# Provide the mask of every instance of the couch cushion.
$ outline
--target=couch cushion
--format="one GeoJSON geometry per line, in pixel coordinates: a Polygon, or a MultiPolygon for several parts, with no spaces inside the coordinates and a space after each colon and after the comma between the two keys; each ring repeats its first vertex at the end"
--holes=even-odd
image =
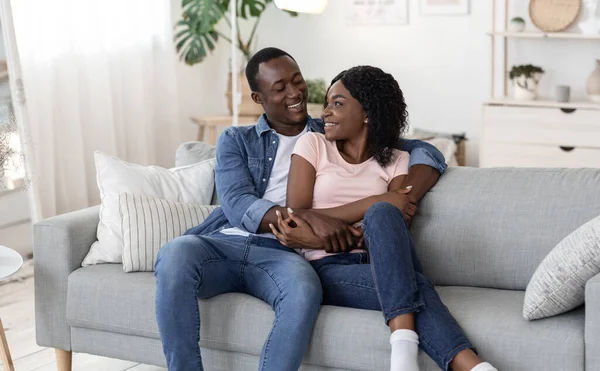
{"type": "MultiPolygon", "coordinates": [[[[191,165],[192,164],[216,157],[216,146],[206,143],[198,141],[184,142],[176,149],[176,167],[191,165]]],[[[215,187],[212,198],[211,204],[218,205],[219,203],[215,187]]]]}
{"type": "MultiPolygon", "coordinates": [[[[584,314],[582,309],[554,317],[533,322],[526,321],[521,317],[524,292],[466,287],[440,287],[439,291],[442,298],[484,358],[491,361],[500,369],[583,370],[584,350],[584,314]]],[[[155,280],[152,273],[124,273],[119,264],[104,264],[78,269],[70,275],[68,286],[67,319],[71,326],[159,339],[154,310],[155,280]]],[[[369,371],[389,369],[389,332],[379,312],[328,306],[323,306],[320,312],[306,358],[307,363],[330,367],[369,371]]],[[[207,300],[200,300],[201,311],[201,347],[259,355],[274,318],[272,309],[260,300],[241,294],[226,294],[207,300]]],[[[421,363],[424,369],[436,369],[421,351],[421,363]]]]}
{"type": "Polygon", "coordinates": [[[421,201],[411,229],[417,251],[427,275],[438,285],[473,286],[524,290],[537,267],[550,250],[565,237],[587,221],[600,214],[600,169],[495,169],[449,168],[436,185],[421,201]]]}

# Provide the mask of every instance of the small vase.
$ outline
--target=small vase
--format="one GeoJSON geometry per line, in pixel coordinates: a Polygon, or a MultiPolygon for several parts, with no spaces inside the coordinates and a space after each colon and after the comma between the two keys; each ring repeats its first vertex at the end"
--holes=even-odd
{"type": "Polygon", "coordinates": [[[580,30],[584,34],[596,34],[600,33],[600,0],[583,0],[583,6],[577,23],[580,30]]]}
{"type": "Polygon", "coordinates": [[[586,89],[589,99],[594,102],[600,103],[600,59],[596,61],[596,67],[592,73],[589,77],[587,81],[586,89]]]}

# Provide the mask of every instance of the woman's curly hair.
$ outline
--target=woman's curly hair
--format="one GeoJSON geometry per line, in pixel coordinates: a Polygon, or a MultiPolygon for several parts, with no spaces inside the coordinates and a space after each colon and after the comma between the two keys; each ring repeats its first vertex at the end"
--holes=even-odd
{"type": "Polygon", "coordinates": [[[350,93],[362,106],[368,117],[368,138],[369,152],[382,167],[388,166],[393,160],[393,149],[397,147],[398,140],[408,127],[408,112],[403,93],[393,76],[376,67],[368,66],[357,66],[344,71],[337,75],[332,81],[330,87],[339,79],[350,93]]]}

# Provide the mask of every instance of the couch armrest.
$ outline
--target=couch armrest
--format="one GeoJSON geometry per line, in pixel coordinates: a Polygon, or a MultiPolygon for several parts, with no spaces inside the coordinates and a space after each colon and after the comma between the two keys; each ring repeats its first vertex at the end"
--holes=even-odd
{"type": "Polygon", "coordinates": [[[36,337],[38,345],[66,350],[71,350],[70,328],[67,323],[66,314],[68,276],[75,270],[81,267],[82,262],[96,238],[97,227],[99,222],[99,206],[97,206],[42,220],[33,226],[34,239],[33,243],[34,257],[36,337]]]}
{"type": "Polygon", "coordinates": [[[585,290],[585,368],[587,371],[600,370],[600,274],[598,274],[587,282],[585,290]]]}

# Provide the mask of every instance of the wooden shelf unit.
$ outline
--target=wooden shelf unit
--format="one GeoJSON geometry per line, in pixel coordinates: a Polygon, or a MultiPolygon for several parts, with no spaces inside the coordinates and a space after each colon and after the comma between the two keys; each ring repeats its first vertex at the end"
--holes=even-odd
{"type": "Polygon", "coordinates": [[[518,106],[527,107],[546,107],[568,109],[583,109],[600,110],[600,103],[596,103],[588,101],[574,102],[569,102],[563,103],[550,100],[545,100],[541,99],[530,101],[517,100],[507,97],[503,98],[493,98],[486,102],[486,104],[493,105],[518,106]]]}
{"type": "Polygon", "coordinates": [[[533,32],[490,32],[486,34],[489,36],[508,38],[537,39],[558,39],[575,40],[579,40],[600,41],[600,34],[595,35],[576,33],[559,32],[557,33],[533,32]]]}
{"type": "Polygon", "coordinates": [[[508,56],[507,45],[510,40],[520,39],[557,41],[564,40],[600,41],[600,35],[588,35],[565,32],[552,33],[538,32],[508,32],[509,4],[511,0],[504,0],[504,30],[496,30],[496,0],[492,0],[492,29],[489,33],[491,48],[491,87],[490,98],[483,104],[482,127],[480,141],[480,167],[565,167],[569,168],[588,167],[600,167],[600,103],[584,101],[559,102],[546,98],[528,101],[514,99],[507,94],[508,76],[508,56]],[[502,65],[502,97],[496,97],[497,72],[496,67],[496,41],[502,41],[503,53],[500,58],[502,65]]]}

